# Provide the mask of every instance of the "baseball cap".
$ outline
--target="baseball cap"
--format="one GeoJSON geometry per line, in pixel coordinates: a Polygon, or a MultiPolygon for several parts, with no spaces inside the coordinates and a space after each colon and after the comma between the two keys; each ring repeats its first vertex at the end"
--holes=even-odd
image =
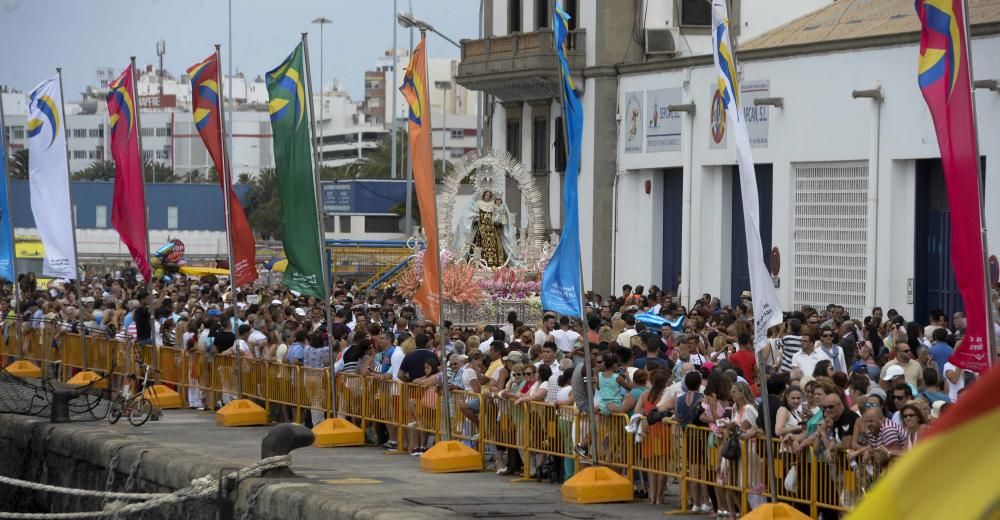
{"type": "Polygon", "coordinates": [[[879,397],[883,403],[887,400],[887,393],[882,389],[877,387],[871,389],[866,395],[866,397],[875,396],[879,397]]]}
{"type": "Polygon", "coordinates": [[[207,311],[207,315],[210,316],[217,317],[222,315],[222,313],[220,310],[213,308],[214,309],[210,309],[207,311]]]}
{"type": "Polygon", "coordinates": [[[931,408],[931,414],[930,414],[932,418],[937,419],[940,417],[942,408],[946,403],[945,401],[941,400],[937,400],[932,403],[931,408]]]}
{"type": "Polygon", "coordinates": [[[306,311],[302,307],[299,307],[295,308],[294,312],[297,316],[304,317],[306,316],[306,311]]]}
{"type": "Polygon", "coordinates": [[[905,375],[904,369],[898,365],[892,365],[886,369],[886,371],[882,379],[884,381],[888,381],[896,377],[905,375]]]}
{"type": "Polygon", "coordinates": [[[278,299],[275,299],[271,301],[271,305],[282,305],[282,301],[278,299]]]}
{"type": "Polygon", "coordinates": [[[514,350],[507,355],[503,357],[503,361],[511,361],[517,363],[523,361],[524,355],[520,351],[514,350]]]}

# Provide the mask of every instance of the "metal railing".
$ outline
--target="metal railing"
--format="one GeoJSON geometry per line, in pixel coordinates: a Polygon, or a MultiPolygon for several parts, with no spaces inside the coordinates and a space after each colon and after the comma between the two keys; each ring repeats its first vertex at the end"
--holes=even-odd
{"type": "MultiPolygon", "coordinates": [[[[630,479],[637,473],[677,477],[681,485],[681,507],[687,509],[688,485],[703,485],[738,494],[741,512],[747,513],[751,496],[767,497],[773,486],[780,501],[797,505],[815,517],[819,510],[849,511],[864,495],[867,489],[886,469],[879,465],[853,463],[844,453],[822,454],[810,449],[796,452],[776,439],[754,438],[742,441],[739,460],[724,462],[719,452],[724,440],[706,428],[691,426],[684,428],[669,419],[645,427],[641,441],[625,429],[630,417],[621,414],[597,415],[598,464],[612,468],[630,479]],[[767,483],[765,442],[774,442],[775,481],[767,483]],[[794,467],[797,477],[785,479],[794,467]]],[[[375,376],[343,373],[336,375],[338,414],[365,428],[382,425],[398,433],[399,450],[406,450],[406,431],[443,437],[446,424],[441,410],[451,409],[451,437],[477,449],[483,456],[497,449],[518,450],[525,462],[523,478],[529,478],[532,459],[550,457],[569,462],[568,467],[579,468],[581,461],[573,447],[587,436],[589,416],[579,414],[573,406],[556,406],[543,402],[516,403],[512,400],[460,391],[450,392],[451,406],[445,409],[438,387],[412,384],[375,376]]],[[[81,335],[58,331],[58,325],[47,323],[38,328],[26,326],[22,332],[24,358],[40,364],[45,372],[67,380],[78,370],[93,370],[102,375],[121,375],[133,370],[133,352],[148,364],[157,355],[161,383],[175,388],[185,401],[189,391],[201,392],[209,409],[223,396],[237,394],[236,357],[168,347],[134,346],[131,342],[92,333],[86,336],[87,356],[83,356],[81,335]]],[[[292,409],[292,420],[301,421],[304,412],[314,411],[330,417],[330,371],[242,357],[242,394],[272,411],[292,409]]],[[[7,334],[0,344],[4,364],[22,356],[14,334],[7,334]]]]}

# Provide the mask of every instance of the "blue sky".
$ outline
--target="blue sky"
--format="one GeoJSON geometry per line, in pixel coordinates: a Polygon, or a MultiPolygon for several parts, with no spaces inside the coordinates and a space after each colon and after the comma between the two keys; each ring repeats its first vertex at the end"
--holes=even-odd
{"type": "MultiPolygon", "coordinates": [[[[124,68],[134,53],[139,64],[156,63],[155,42],[163,38],[168,44],[163,66],[175,76],[211,53],[216,42],[223,45],[223,66],[227,68],[227,0],[0,0],[0,33],[6,42],[0,54],[0,83],[27,92],[62,66],[67,100],[75,100],[86,85],[94,84],[97,67],[124,68]]],[[[233,69],[254,78],[279,64],[298,41],[300,32],[308,31],[314,83],[319,84],[319,27],[309,22],[322,15],[334,21],[324,27],[324,80],[338,79],[356,101],[363,98],[363,74],[392,44],[393,0],[233,0],[233,69]]],[[[475,0],[412,0],[414,14],[455,40],[476,38],[479,2],[475,0]]],[[[430,33],[427,53],[432,57],[459,57],[458,49],[430,33]]],[[[399,47],[409,46],[409,31],[398,29],[399,47]]],[[[398,0],[400,12],[408,10],[408,0],[398,0]]]]}

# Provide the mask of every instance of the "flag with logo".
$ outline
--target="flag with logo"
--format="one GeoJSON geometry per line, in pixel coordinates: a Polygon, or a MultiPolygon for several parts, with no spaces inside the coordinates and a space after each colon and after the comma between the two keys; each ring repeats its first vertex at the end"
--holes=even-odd
{"type": "Polygon", "coordinates": [[[316,200],[312,143],[309,124],[312,114],[308,114],[308,102],[304,85],[308,80],[305,74],[302,42],[280,65],[266,74],[266,83],[269,95],[269,111],[272,130],[281,214],[283,248],[288,261],[282,283],[292,290],[323,299],[326,293],[323,283],[323,251],[317,219],[318,210],[316,200]]]}
{"type": "Polygon", "coordinates": [[[950,254],[955,279],[963,300],[967,323],[966,334],[950,360],[957,366],[976,372],[983,372],[988,366],[990,357],[987,338],[990,324],[987,306],[986,276],[981,217],[981,196],[979,184],[979,155],[977,147],[969,63],[969,56],[963,0],[917,0],[916,7],[921,24],[920,53],[918,63],[918,83],[933,118],[940,152],[949,207],[951,231],[950,254]]]}
{"type": "Polygon", "coordinates": [[[29,188],[32,211],[37,229],[44,247],[42,274],[47,277],[73,279],[78,277],[71,196],[69,189],[69,175],[67,157],[65,117],[62,113],[62,96],[58,75],[44,81],[33,90],[30,96],[27,128],[29,155],[29,188]]]}
{"type": "Polygon", "coordinates": [[[258,276],[255,267],[255,243],[250,226],[242,206],[231,185],[231,170],[223,152],[224,130],[222,126],[220,72],[218,53],[214,53],[203,61],[190,67],[187,72],[191,79],[192,91],[192,106],[195,125],[211,157],[216,170],[218,172],[224,195],[229,197],[230,205],[230,236],[235,264],[230,268],[235,286],[239,287],[254,281],[258,276]]]}
{"type": "Polygon", "coordinates": [[[563,192],[563,204],[564,224],[558,245],[543,274],[541,290],[542,308],[571,316],[582,316],[582,286],[581,253],[579,230],[578,185],[581,152],[583,121],[583,108],[570,73],[566,52],[566,42],[569,32],[569,16],[557,2],[555,9],[555,48],[561,72],[561,84],[567,151],[563,192]]]}
{"type": "Polygon", "coordinates": [[[743,209],[751,289],[753,296],[754,328],[754,344],[757,352],[767,345],[767,332],[770,327],[782,324],[782,313],[769,271],[765,265],[759,226],[759,200],[754,166],[749,139],[739,100],[740,90],[735,55],[731,46],[727,6],[727,0],[712,0],[713,53],[718,86],[730,125],[729,131],[733,136],[737,146],[742,205],[743,209]]]}
{"type": "Polygon", "coordinates": [[[432,155],[430,109],[427,87],[428,83],[425,52],[426,36],[423,36],[411,55],[400,90],[410,107],[408,120],[409,145],[416,195],[425,237],[427,242],[423,258],[423,280],[413,299],[421,308],[425,316],[432,322],[440,323],[440,301],[439,242],[437,233],[433,159],[432,155]]]}
{"type": "Polygon", "coordinates": [[[146,208],[143,181],[143,167],[139,139],[139,132],[133,82],[133,68],[131,64],[109,86],[107,98],[110,132],[110,148],[115,164],[115,180],[112,207],[112,223],[146,281],[151,280],[147,235],[146,208]]]}
{"type": "Polygon", "coordinates": [[[0,156],[0,204],[0,277],[11,282],[15,282],[13,230],[13,223],[8,193],[10,189],[7,168],[6,145],[2,129],[6,128],[3,113],[2,99],[0,99],[0,156]]]}

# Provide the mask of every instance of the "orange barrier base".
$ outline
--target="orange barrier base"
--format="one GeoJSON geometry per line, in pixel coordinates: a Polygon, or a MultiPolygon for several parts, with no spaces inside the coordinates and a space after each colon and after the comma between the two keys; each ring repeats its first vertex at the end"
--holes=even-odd
{"type": "Polygon", "coordinates": [[[147,389],[144,393],[145,397],[151,401],[153,405],[161,409],[178,409],[182,407],[181,397],[178,392],[164,385],[158,384],[147,389]]]}
{"type": "Polygon", "coordinates": [[[42,375],[41,369],[32,362],[24,360],[18,360],[8,365],[5,369],[8,372],[18,377],[25,378],[31,378],[40,379],[42,375]]]}
{"type": "Polygon", "coordinates": [[[231,401],[216,412],[216,421],[218,426],[230,427],[239,426],[251,426],[264,425],[268,424],[268,420],[266,410],[250,400],[246,399],[239,399],[231,401]]]}
{"type": "Polygon", "coordinates": [[[609,468],[598,466],[591,466],[583,469],[563,484],[561,490],[563,501],[583,504],[620,502],[629,502],[633,500],[633,489],[631,481],[609,468]]]}
{"type": "Polygon", "coordinates": [[[101,376],[95,372],[91,371],[80,371],[67,381],[67,385],[84,386],[89,385],[96,381],[100,381],[93,385],[96,388],[107,388],[108,384],[108,380],[102,380],[101,376]]]}
{"type": "Polygon", "coordinates": [[[790,505],[785,503],[767,503],[762,505],[742,517],[742,519],[757,520],[788,519],[786,520],[803,520],[811,518],[800,512],[790,505]]]}
{"type": "Polygon", "coordinates": [[[420,466],[423,471],[434,473],[469,472],[483,470],[482,454],[458,441],[440,441],[420,456],[420,466]]]}
{"type": "Polygon", "coordinates": [[[315,436],[315,441],[313,445],[316,447],[330,447],[363,446],[365,442],[364,431],[359,428],[348,420],[341,418],[331,418],[323,421],[312,429],[315,436]]]}

